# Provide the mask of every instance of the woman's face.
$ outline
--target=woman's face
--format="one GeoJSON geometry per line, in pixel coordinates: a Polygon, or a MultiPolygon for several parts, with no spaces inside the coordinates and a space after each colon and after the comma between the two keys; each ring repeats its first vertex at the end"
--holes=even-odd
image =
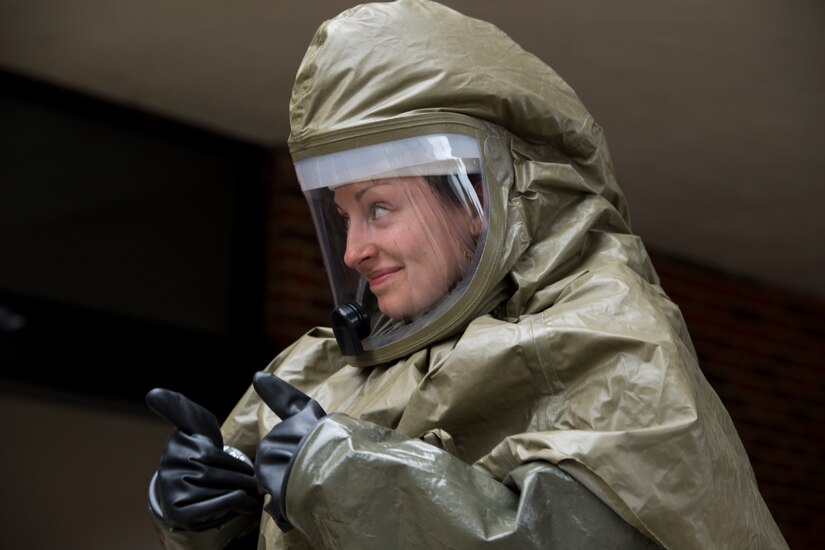
{"type": "Polygon", "coordinates": [[[365,277],[382,313],[393,319],[409,318],[432,305],[461,278],[469,261],[470,252],[466,246],[470,230],[466,215],[462,212],[444,205],[435,195],[425,180],[419,177],[400,177],[348,184],[335,189],[334,198],[339,214],[346,219],[347,239],[344,263],[365,277]]]}

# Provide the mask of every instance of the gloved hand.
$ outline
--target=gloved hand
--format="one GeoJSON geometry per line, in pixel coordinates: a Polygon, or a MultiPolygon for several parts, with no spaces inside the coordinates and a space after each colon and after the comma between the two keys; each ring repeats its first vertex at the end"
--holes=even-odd
{"type": "Polygon", "coordinates": [[[287,518],[285,506],[286,487],[291,468],[306,435],[308,435],[326,414],[320,404],[275,375],[264,372],[257,372],[253,378],[253,386],[265,404],[282,419],[258,444],[255,463],[255,474],[260,493],[270,494],[270,500],[264,507],[265,511],[271,515],[283,532],[293,528],[287,518]]]}
{"type": "Polygon", "coordinates": [[[157,471],[150,482],[149,499],[153,510],[167,525],[187,530],[201,530],[220,525],[238,515],[259,513],[262,499],[257,490],[252,462],[239,450],[224,446],[217,419],[214,414],[179,393],[156,387],[147,394],[146,401],[149,408],[178,428],[166,442],[157,471]]]}

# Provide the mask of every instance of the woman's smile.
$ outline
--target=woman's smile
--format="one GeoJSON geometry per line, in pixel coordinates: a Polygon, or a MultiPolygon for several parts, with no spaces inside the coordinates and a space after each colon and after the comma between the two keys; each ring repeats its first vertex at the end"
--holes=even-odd
{"type": "Polygon", "coordinates": [[[376,293],[380,287],[383,287],[387,283],[391,282],[402,269],[403,268],[397,267],[398,268],[383,269],[374,271],[367,275],[371,290],[376,293]]]}

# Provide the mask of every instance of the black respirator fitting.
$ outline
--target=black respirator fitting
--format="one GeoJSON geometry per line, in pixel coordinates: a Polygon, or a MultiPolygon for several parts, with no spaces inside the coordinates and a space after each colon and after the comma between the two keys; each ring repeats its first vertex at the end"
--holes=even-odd
{"type": "Polygon", "coordinates": [[[370,326],[369,315],[363,306],[356,302],[347,302],[334,310],[331,315],[331,325],[338,344],[344,356],[358,356],[364,352],[361,340],[370,334],[370,326]]]}

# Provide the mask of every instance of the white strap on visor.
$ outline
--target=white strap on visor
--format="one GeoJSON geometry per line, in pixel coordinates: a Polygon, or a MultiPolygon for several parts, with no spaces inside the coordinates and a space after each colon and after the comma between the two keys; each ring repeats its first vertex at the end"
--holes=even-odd
{"type": "Polygon", "coordinates": [[[303,191],[309,191],[325,187],[333,188],[348,183],[373,179],[393,177],[454,174],[458,172],[472,173],[480,171],[480,148],[476,138],[459,134],[436,134],[407,138],[304,159],[295,163],[296,173],[303,191]]]}

